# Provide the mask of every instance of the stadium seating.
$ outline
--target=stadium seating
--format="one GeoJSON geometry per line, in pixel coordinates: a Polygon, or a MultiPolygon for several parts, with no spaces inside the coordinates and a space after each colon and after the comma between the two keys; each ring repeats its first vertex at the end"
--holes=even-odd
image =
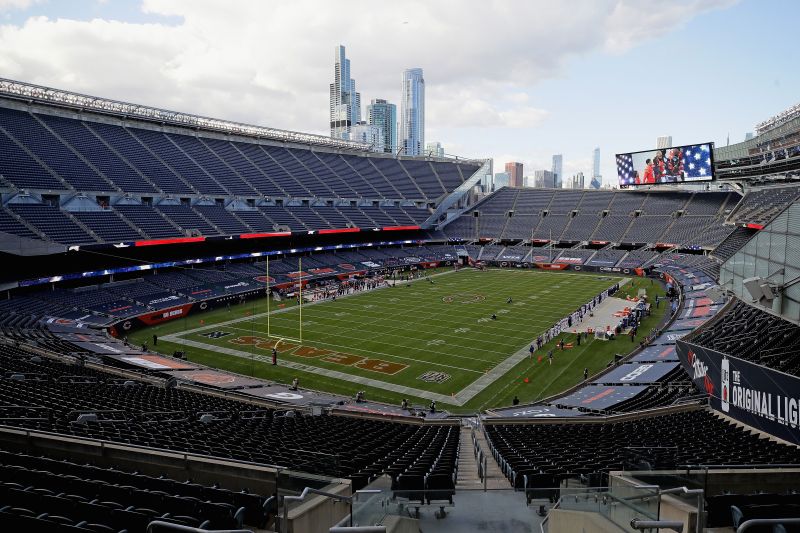
{"type": "Polygon", "coordinates": [[[731,213],[728,219],[731,223],[742,224],[756,224],[761,226],[765,225],[788,205],[797,200],[800,195],[800,187],[796,186],[788,187],[773,187],[756,190],[747,193],[731,213]]]}
{"type": "Polygon", "coordinates": [[[734,228],[723,225],[725,206],[738,200],[738,195],[731,193],[704,192],[700,193],[615,191],[580,191],[527,188],[519,189],[504,187],[469,209],[445,225],[444,231],[449,237],[467,240],[479,238],[519,240],[538,239],[568,242],[594,241],[635,244],[665,242],[711,247],[718,245],[734,228]],[[472,215],[476,211],[481,215],[476,218],[472,215]],[[689,213],[678,217],[676,213],[689,213]]]}
{"type": "Polygon", "coordinates": [[[107,210],[95,211],[75,212],[73,214],[81,223],[92,231],[103,241],[109,242],[132,241],[142,239],[142,235],[138,231],[119,216],[115,211],[107,210]]]}
{"type": "Polygon", "coordinates": [[[567,241],[585,241],[590,239],[600,221],[600,217],[595,214],[579,214],[571,218],[567,226],[560,237],[560,240],[567,241]]]}
{"type": "Polygon", "coordinates": [[[0,485],[0,524],[18,531],[28,528],[34,531],[115,531],[144,532],[151,521],[156,520],[186,526],[219,529],[241,528],[244,523],[260,526],[264,525],[267,516],[263,509],[265,497],[245,492],[235,492],[216,486],[208,486],[110,468],[53,459],[44,456],[15,453],[9,450],[0,450],[0,470],[8,481],[0,485]]]}
{"type": "Polygon", "coordinates": [[[10,109],[0,108],[0,121],[8,136],[24,144],[27,150],[58,175],[74,189],[84,191],[106,191],[115,190],[112,184],[106,180],[72,151],[68,148],[39,121],[31,114],[10,109]]]}
{"type": "MultiPolygon", "coordinates": [[[[362,207],[344,206],[340,207],[276,206],[271,205],[249,210],[229,210],[219,205],[193,205],[163,203],[154,207],[135,204],[121,204],[98,211],[83,211],[70,214],[57,208],[40,204],[10,204],[11,210],[54,241],[66,244],[97,243],[95,239],[69,219],[71,215],[94,233],[101,242],[131,241],[147,238],[167,238],[196,233],[203,236],[224,235],[275,231],[277,226],[287,226],[294,231],[352,227],[372,228],[377,227],[419,225],[431,215],[427,209],[407,206],[386,208],[369,206],[362,207]]],[[[13,216],[3,216],[0,211],[0,231],[30,238],[38,238],[37,234],[14,220],[13,216]]]]}
{"type": "Polygon", "coordinates": [[[54,241],[66,244],[77,244],[94,243],[99,242],[85,230],[76,224],[67,213],[54,206],[38,204],[12,204],[10,209],[24,220],[41,232],[46,234],[54,241]]]}
{"type": "Polygon", "coordinates": [[[688,267],[696,271],[705,273],[713,280],[719,278],[720,263],[712,257],[700,254],[668,253],[653,256],[644,266],[650,266],[654,264],[671,265],[675,265],[683,267],[688,267]]]}
{"type": "Polygon", "coordinates": [[[485,428],[492,452],[504,473],[515,488],[532,488],[555,487],[560,479],[606,473],[611,470],[634,469],[673,469],[681,465],[696,464],[723,465],[727,464],[748,465],[767,467],[771,464],[800,464],[800,452],[796,447],[777,443],[720,418],[706,410],[692,410],[683,412],[598,424],[563,423],[511,424],[486,424],[485,428]],[[535,480],[533,484],[526,482],[525,476],[535,480]]]}
{"type": "Polygon", "coordinates": [[[634,219],[628,216],[620,216],[611,214],[602,218],[591,237],[591,240],[610,242],[621,242],[623,236],[634,219]]]}
{"type": "Polygon", "coordinates": [[[559,241],[562,233],[570,220],[568,214],[548,213],[547,215],[540,218],[538,224],[533,231],[533,239],[544,239],[548,240],[559,241]]]}
{"type": "Polygon", "coordinates": [[[738,193],[714,192],[703,192],[694,194],[684,208],[686,214],[693,216],[724,216],[732,209],[741,198],[738,193]]]}
{"type": "Polygon", "coordinates": [[[641,393],[635,397],[616,404],[611,408],[607,410],[607,414],[633,412],[656,408],[671,405],[677,401],[696,395],[696,390],[692,384],[687,382],[683,384],[677,384],[671,383],[667,385],[659,386],[650,386],[641,393]]]}
{"type": "Polygon", "coordinates": [[[794,375],[800,376],[800,327],[736,299],[715,322],[699,331],[686,340],[717,351],[794,375]]]}
{"type": "Polygon", "coordinates": [[[351,477],[358,489],[374,477],[387,473],[397,478],[403,474],[424,476],[443,474],[453,477],[458,448],[459,428],[455,426],[414,425],[336,416],[319,417],[280,413],[241,402],[174,388],[168,389],[139,382],[128,382],[100,372],[30,355],[19,349],[0,345],[0,359],[5,372],[24,373],[26,380],[0,379],[0,403],[47,412],[46,416],[16,418],[7,422],[14,426],[210,456],[279,465],[330,476],[351,477]],[[92,412],[98,415],[98,422],[76,423],[78,413],[92,412]],[[203,413],[213,413],[214,420],[208,424],[199,420],[203,413]],[[157,425],[152,424],[154,413],[159,413],[157,425]],[[304,449],[313,450],[319,454],[305,454],[304,449]],[[65,377],[79,375],[81,379],[65,377]],[[287,448],[286,442],[295,443],[287,448]]]}
{"type": "Polygon", "coordinates": [[[700,234],[708,230],[714,221],[714,218],[709,216],[685,216],[675,219],[674,221],[664,233],[661,238],[661,242],[677,244],[690,242],[700,234]]]}
{"type": "Polygon", "coordinates": [[[167,220],[160,212],[149,206],[141,205],[118,205],[115,209],[132,224],[141,229],[149,238],[164,238],[175,237],[183,235],[182,230],[167,220]]]}
{"type": "Polygon", "coordinates": [[[618,267],[625,268],[632,268],[646,265],[649,262],[658,257],[658,253],[651,250],[638,249],[640,250],[630,250],[627,254],[617,265],[618,267]]]}
{"type": "Polygon", "coordinates": [[[31,238],[38,238],[38,235],[31,230],[21,222],[11,213],[3,209],[0,209],[0,232],[4,232],[22,237],[31,238]]]}
{"type": "Polygon", "coordinates": [[[604,248],[600,250],[597,250],[595,254],[586,264],[593,266],[601,266],[612,267],[616,265],[622,258],[626,256],[628,251],[608,248],[604,248]]]}
{"type": "Polygon", "coordinates": [[[497,259],[498,255],[504,250],[504,246],[490,245],[485,245],[483,249],[481,256],[481,260],[487,261],[491,261],[497,259]]]}
{"type": "Polygon", "coordinates": [[[104,175],[120,189],[132,193],[156,193],[157,189],[150,183],[144,180],[140,174],[105,144],[81,122],[52,115],[41,114],[36,117],[59,135],[62,141],[70,147],[103,175],[104,175]],[[69,144],[64,139],[70,139],[69,144]]]}
{"type": "Polygon", "coordinates": [[[664,234],[665,228],[668,228],[672,222],[672,218],[668,216],[657,216],[643,215],[633,219],[627,231],[621,238],[622,241],[633,243],[651,243],[660,242],[662,234],[664,234]]]}
{"type": "Polygon", "coordinates": [[[125,128],[116,125],[103,123],[85,122],[85,126],[105,145],[135,170],[145,181],[150,183],[160,191],[169,194],[194,194],[198,192],[176,176],[173,171],[147,149],[125,128]]]}
{"type": "Polygon", "coordinates": [[[247,233],[253,230],[238,218],[235,213],[227,210],[223,207],[218,205],[196,205],[193,209],[204,219],[214,226],[219,233],[227,235],[247,233]]]}
{"type": "Polygon", "coordinates": [[[572,249],[563,250],[553,262],[557,263],[574,264],[581,265],[586,263],[590,258],[594,256],[595,251],[590,249],[572,249]]]}
{"type": "MultiPolygon", "coordinates": [[[[86,235],[50,210],[50,215],[35,214],[30,222],[49,239],[63,244],[83,244],[100,241],[113,242],[129,239],[170,237],[196,230],[202,235],[221,235],[272,230],[277,223],[301,231],[309,229],[419,225],[429,217],[431,211],[411,205],[408,200],[434,202],[456,189],[479,168],[477,162],[434,162],[359,154],[331,153],[250,142],[223,140],[127,123],[124,127],[106,120],[98,121],[0,107],[0,182],[8,187],[66,195],[76,191],[105,195],[106,208],[123,216],[119,221],[112,215],[78,215],[97,237],[86,235]],[[351,217],[333,205],[273,205],[262,207],[262,216],[252,210],[241,216],[219,206],[221,202],[248,195],[254,201],[265,197],[349,199],[394,200],[391,205],[348,206],[351,217]],[[193,196],[181,199],[182,205],[170,205],[178,199],[152,198],[153,205],[173,224],[165,224],[151,211],[133,212],[139,206],[138,199],[120,198],[124,194],[193,196]]],[[[10,233],[30,238],[40,235],[8,219],[0,223],[10,233]]],[[[490,226],[491,231],[503,230],[490,226]]]]}
{"type": "Polygon", "coordinates": [[[721,261],[725,261],[743,247],[758,230],[742,227],[736,227],[728,236],[725,240],[720,243],[712,252],[713,256],[721,261]]]}
{"type": "Polygon", "coordinates": [[[530,247],[522,246],[508,246],[497,256],[496,260],[500,261],[515,262],[520,262],[527,261],[528,255],[530,252],[530,247]]]}

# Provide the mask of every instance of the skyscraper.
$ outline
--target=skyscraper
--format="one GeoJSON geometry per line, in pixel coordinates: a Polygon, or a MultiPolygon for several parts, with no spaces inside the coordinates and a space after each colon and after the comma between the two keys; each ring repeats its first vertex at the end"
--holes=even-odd
{"type": "Polygon", "coordinates": [[[351,126],[350,136],[350,140],[361,142],[368,144],[372,147],[373,152],[385,152],[384,133],[381,127],[361,121],[356,124],[351,126]]]}
{"type": "Polygon", "coordinates": [[[535,170],[533,178],[533,187],[542,188],[555,188],[555,176],[552,171],[544,170],[535,170]]]}
{"type": "Polygon", "coordinates": [[[397,116],[395,104],[389,103],[383,99],[373,99],[367,107],[367,120],[370,125],[381,127],[383,138],[384,152],[393,153],[397,151],[397,116]]]}
{"type": "Polygon", "coordinates": [[[330,84],[330,129],[332,138],[349,139],[350,127],[361,120],[360,95],[356,90],[355,82],[350,76],[350,62],[345,55],[345,47],[340,45],[335,48],[335,60],[334,83],[330,84]]]}
{"type": "Polygon", "coordinates": [[[583,189],[585,186],[585,180],[583,172],[579,172],[572,176],[567,182],[567,188],[576,189],[583,189]]]}
{"type": "Polygon", "coordinates": [[[505,173],[507,173],[509,177],[509,181],[508,185],[512,187],[523,187],[523,164],[518,162],[507,162],[505,166],[505,173]]]}
{"type": "Polygon", "coordinates": [[[422,155],[425,145],[424,137],[425,123],[425,84],[421,67],[404,70],[402,81],[401,113],[400,122],[400,141],[403,155],[417,156],[422,155]]]}
{"type": "Polygon", "coordinates": [[[552,167],[551,171],[554,176],[554,188],[562,188],[563,174],[563,158],[562,154],[556,154],[552,156],[552,167]]]}
{"type": "Polygon", "coordinates": [[[509,174],[506,172],[503,172],[494,174],[494,180],[491,191],[495,191],[503,187],[508,187],[510,182],[509,178],[509,174]]]}
{"type": "Polygon", "coordinates": [[[599,189],[602,183],[602,177],[600,171],[600,148],[596,147],[593,152],[593,169],[591,181],[591,188],[599,189]]]}
{"type": "Polygon", "coordinates": [[[672,137],[670,136],[661,136],[657,138],[657,149],[663,149],[672,147],[672,137]]]}
{"type": "Polygon", "coordinates": [[[425,155],[431,157],[444,157],[444,148],[440,142],[430,142],[426,143],[425,150],[425,155]]]}

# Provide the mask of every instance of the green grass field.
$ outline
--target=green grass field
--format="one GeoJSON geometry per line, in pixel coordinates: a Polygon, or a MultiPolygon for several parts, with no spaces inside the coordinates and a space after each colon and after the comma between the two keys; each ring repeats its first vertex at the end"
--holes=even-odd
{"type": "MultiPolygon", "coordinates": [[[[209,312],[141,331],[131,336],[132,342],[144,342],[154,333],[171,340],[160,339],[157,349],[164,353],[184,349],[189,359],[210,366],[287,383],[297,376],[303,387],[351,396],[358,390],[365,390],[369,399],[397,403],[404,397],[415,403],[425,404],[431,396],[452,412],[466,412],[508,404],[515,394],[524,402],[542,398],[569,388],[581,379],[584,366],[594,372],[605,366],[615,353],[628,353],[634,345],[626,338],[608,342],[595,340],[556,354],[553,365],[527,358],[527,348],[533,339],[588,300],[622,278],[591,274],[577,274],[521,270],[492,270],[481,272],[470,269],[431,277],[433,283],[423,280],[302,307],[302,345],[300,339],[300,308],[288,301],[283,309],[265,299],[209,312]],[[269,364],[271,347],[277,343],[279,366],[269,364]],[[426,372],[444,380],[438,383],[420,379],[426,372]],[[508,359],[522,350],[525,358],[508,359]],[[489,320],[492,313],[497,313],[498,320],[489,320]]],[[[647,289],[650,295],[663,294],[661,287],[646,280],[633,280],[647,289]]],[[[661,320],[660,312],[644,323],[642,331],[647,331],[661,320]]],[[[623,294],[635,294],[638,287],[625,284],[623,294]]],[[[575,335],[564,334],[565,342],[573,342],[575,335]]],[[[548,351],[548,345],[535,356],[548,351]]]]}

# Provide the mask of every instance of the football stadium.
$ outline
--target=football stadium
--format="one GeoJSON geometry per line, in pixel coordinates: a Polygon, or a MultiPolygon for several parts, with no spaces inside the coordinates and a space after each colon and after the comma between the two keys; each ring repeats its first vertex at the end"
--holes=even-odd
{"type": "Polygon", "coordinates": [[[611,189],[507,185],[487,190],[493,160],[375,151],[369,143],[248,124],[4,78],[0,80],[0,285],[0,527],[1,531],[375,533],[495,531],[549,533],[639,531],[800,532],[800,107],[794,106],[761,121],[751,139],[724,146],[703,142],[616,154],[618,181],[611,189]]]}

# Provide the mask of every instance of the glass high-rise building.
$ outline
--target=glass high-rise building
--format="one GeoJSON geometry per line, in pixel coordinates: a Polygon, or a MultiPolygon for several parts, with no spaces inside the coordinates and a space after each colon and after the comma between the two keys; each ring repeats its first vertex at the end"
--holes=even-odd
{"type": "Polygon", "coordinates": [[[424,134],[425,126],[425,84],[421,67],[404,70],[402,81],[401,113],[400,120],[400,141],[401,155],[419,156],[423,154],[425,146],[424,134]]]}
{"type": "Polygon", "coordinates": [[[510,176],[508,172],[498,173],[494,174],[494,178],[492,186],[492,191],[496,191],[503,187],[506,187],[510,185],[510,176]]]}
{"type": "Polygon", "coordinates": [[[398,150],[397,139],[397,118],[396,105],[388,102],[383,99],[373,99],[367,107],[367,121],[370,125],[379,127],[382,130],[384,151],[388,153],[394,153],[398,150]]]}
{"type": "Polygon", "coordinates": [[[562,188],[563,176],[563,158],[562,154],[556,154],[552,156],[552,166],[551,171],[554,177],[554,188],[562,188]]]}
{"type": "Polygon", "coordinates": [[[583,172],[579,172],[574,175],[569,179],[567,181],[567,188],[576,189],[581,189],[585,188],[585,180],[583,172]]]}
{"type": "Polygon", "coordinates": [[[592,179],[597,178],[597,181],[603,181],[600,177],[600,147],[598,146],[592,153],[592,179]]]}
{"type": "Polygon", "coordinates": [[[431,157],[444,157],[445,153],[444,152],[444,148],[440,142],[430,142],[426,144],[425,155],[431,157]]]}
{"type": "Polygon", "coordinates": [[[544,170],[535,170],[533,178],[533,184],[528,186],[539,188],[555,188],[555,176],[552,171],[544,170]]]}
{"type": "Polygon", "coordinates": [[[657,149],[663,149],[672,147],[672,136],[661,136],[657,138],[657,149]]]}
{"type": "Polygon", "coordinates": [[[335,49],[335,60],[334,83],[330,83],[330,133],[332,138],[349,140],[349,135],[351,127],[361,121],[360,93],[356,92],[356,85],[350,74],[350,60],[346,58],[344,46],[339,45],[335,49]]]}
{"type": "Polygon", "coordinates": [[[350,140],[366,143],[370,145],[372,151],[381,153],[385,152],[384,137],[383,130],[379,126],[368,124],[363,121],[351,126],[350,136],[350,140]]]}

